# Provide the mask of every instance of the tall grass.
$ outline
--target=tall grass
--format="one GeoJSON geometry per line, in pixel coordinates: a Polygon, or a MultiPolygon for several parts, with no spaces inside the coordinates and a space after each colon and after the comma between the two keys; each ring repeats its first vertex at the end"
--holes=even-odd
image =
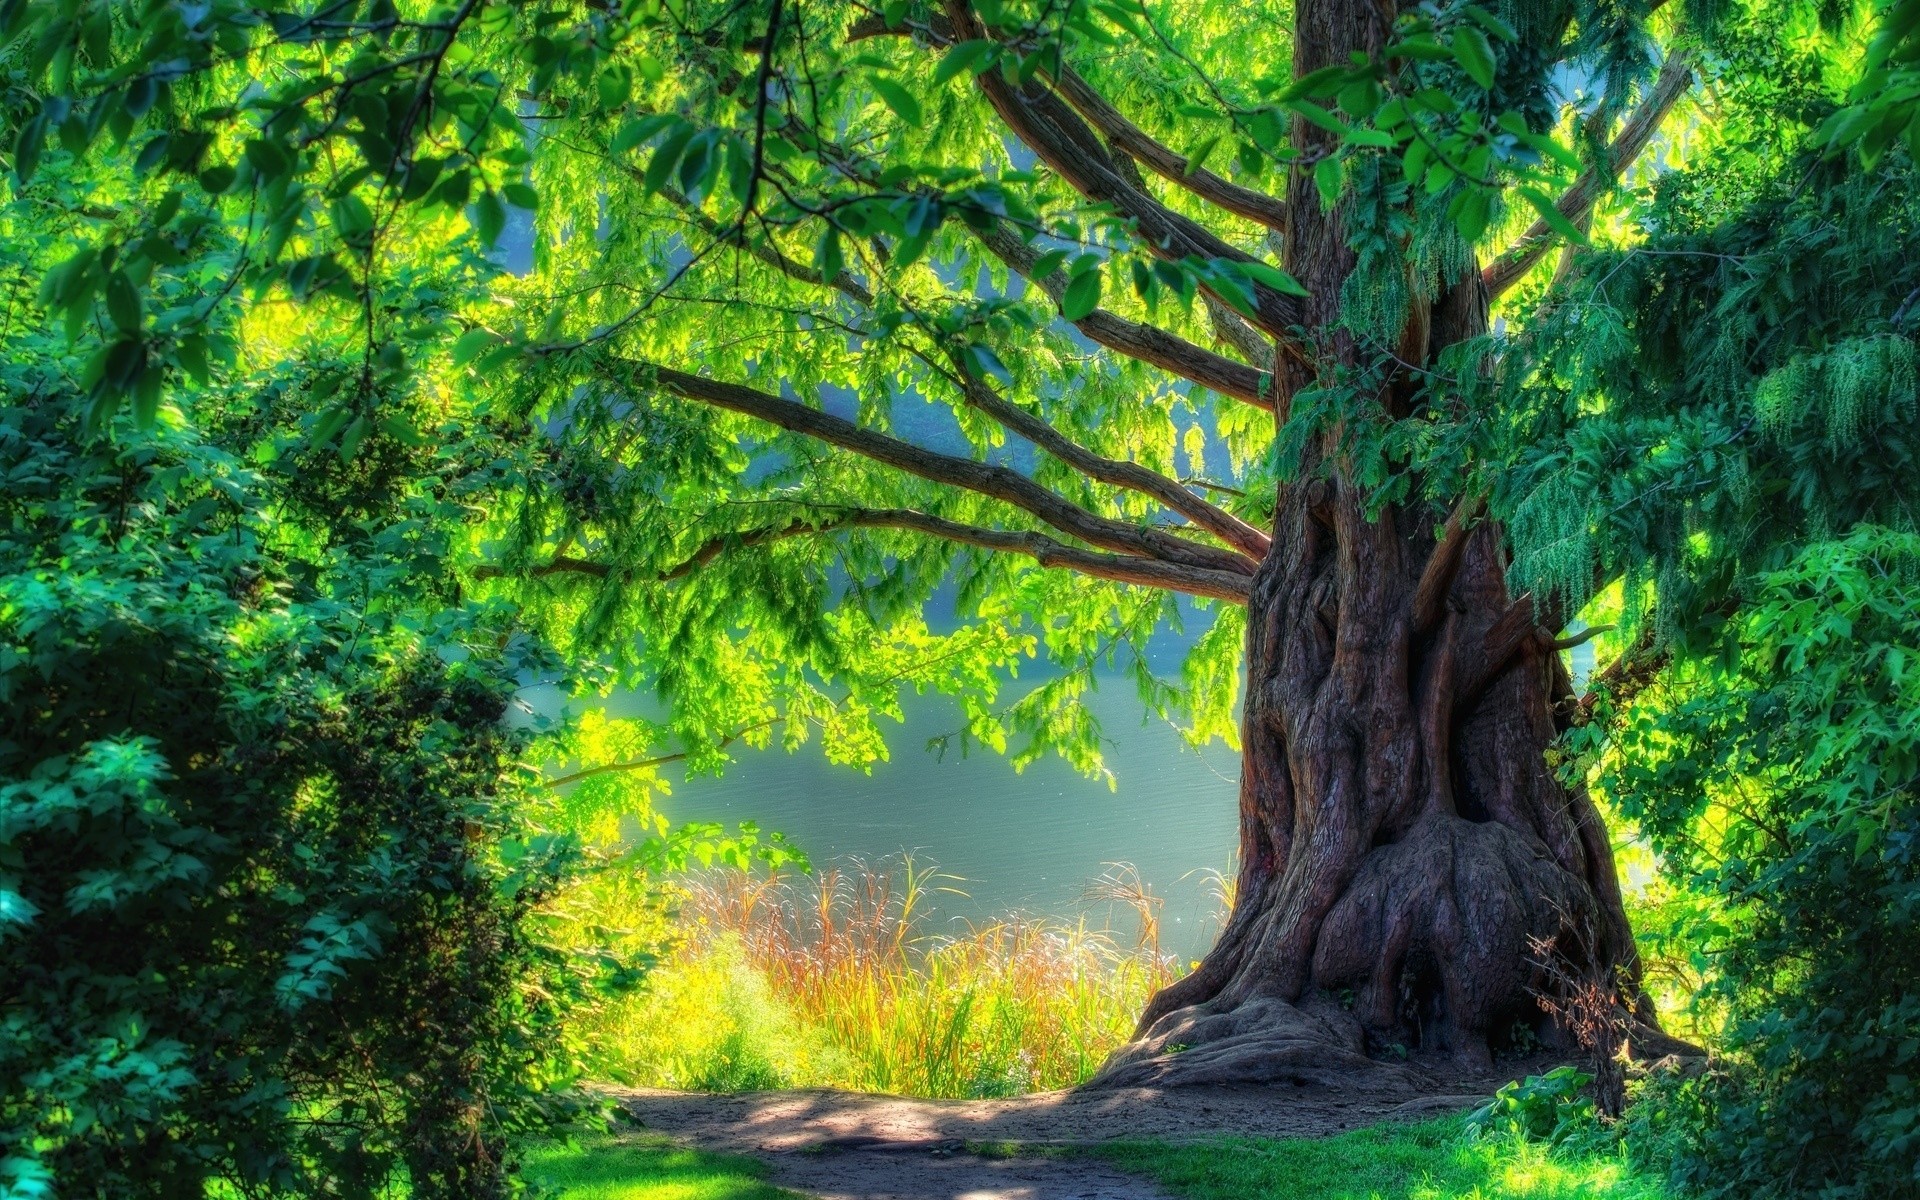
{"type": "Polygon", "coordinates": [[[825,1086],[935,1097],[990,1097],[1067,1086],[1086,1078],[1128,1035],[1149,994],[1174,978],[1174,967],[1157,949],[1157,900],[1129,867],[1115,866],[1090,890],[1090,898],[1133,910],[1140,928],[1131,946],[1088,924],[1010,917],[938,937],[925,930],[931,902],[956,882],[905,857],[825,868],[812,875],[711,871],[685,879],[678,918],[680,943],[644,992],[597,1015],[587,1033],[608,1075],[634,1084],[716,1090],[825,1086]]]}

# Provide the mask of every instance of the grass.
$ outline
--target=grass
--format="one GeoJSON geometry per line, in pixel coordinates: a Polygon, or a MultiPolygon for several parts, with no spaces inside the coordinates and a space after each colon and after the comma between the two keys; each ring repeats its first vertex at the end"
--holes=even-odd
{"type": "Polygon", "coordinates": [[[1381,1125],[1330,1138],[1293,1140],[1225,1138],[1198,1143],[1125,1143],[1088,1152],[1123,1170],[1150,1178],[1183,1200],[1243,1200],[1250,1197],[1285,1197],[1289,1200],[1675,1200],[1662,1181],[1633,1169],[1617,1152],[1548,1147],[1509,1136],[1477,1137],[1466,1132],[1458,1118],[1415,1125],[1381,1125]]]}
{"type": "Polygon", "coordinates": [[[1134,906],[1143,937],[1130,949],[1087,925],[1008,918],[938,938],[923,931],[928,903],[947,881],[904,857],[888,864],[827,868],[810,876],[714,871],[687,880],[678,919],[680,944],[640,995],[595,1015],[585,1032],[605,1077],[632,1084],[721,1092],[817,1086],[933,1097],[993,1097],[1067,1086],[1085,1079],[1127,1038],[1150,993],[1174,978],[1172,963],[1154,945],[1156,897],[1119,867],[1101,881],[1096,899],[1134,906]]]}
{"type": "Polygon", "coordinates": [[[607,1136],[571,1145],[542,1145],[529,1153],[525,1167],[525,1177],[558,1193],[562,1200],[802,1200],[799,1194],[763,1183],[766,1168],[754,1160],[681,1149],[660,1138],[607,1136]]]}

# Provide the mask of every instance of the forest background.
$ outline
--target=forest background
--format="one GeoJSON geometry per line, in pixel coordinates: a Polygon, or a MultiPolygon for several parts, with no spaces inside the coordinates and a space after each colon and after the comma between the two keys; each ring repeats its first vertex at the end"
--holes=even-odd
{"type": "MultiPolygon", "coordinates": [[[[1604,670],[1546,758],[1655,854],[1662,883],[1636,917],[1644,962],[1670,973],[1668,1024],[1713,1050],[1711,1069],[1650,1075],[1614,1134],[1686,1186],[1711,1194],[1905,1195],[1920,1187],[1920,953],[1914,937],[1920,554],[1913,523],[1919,3],[1566,5],[1552,93],[1526,4],[1409,8],[1396,55],[1298,79],[1281,52],[1256,60],[1236,6],[974,4],[981,36],[961,39],[920,6],[209,4],[8,1],[0,10],[6,137],[0,601],[0,1194],[376,1194],[402,1180],[417,1196],[504,1193],[522,1140],[579,1115],[578,1080],[619,1070],[599,1036],[674,943],[675,879],[691,862],[789,872],[805,860],[759,831],[670,826],[651,805],[664,758],[717,770],[732,743],[818,743],[838,763],[872,762],[905,686],[959,696],[976,743],[1098,771],[1101,733],[1076,700],[1101,663],[1132,669],[1145,707],[1206,738],[1240,739],[1243,583],[1220,565],[1274,526],[1272,495],[1323,471],[1326,444],[1371,506],[1417,505],[1510,531],[1514,587],[1600,628],[1604,670]],[[1376,330],[1442,262],[1496,271],[1502,320],[1416,373],[1412,410],[1374,404],[1364,355],[1270,414],[1276,340],[1257,331],[1301,285],[1247,229],[1225,253],[1171,255],[1117,205],[1090,203],[974,121],[993,89],[1068,78],[1071,59],[1153,118],[1132,154],[1173,184],[1256,212],[1262,178],[1344,216],[1363,277],[1319,330],[1376,330]],[[1026,468],[1073,511],[994,474],[888,450],[894,405],[947,386],[969,463],[1007,473],[1006,430],[1041,448],[1026,468]],[[590,697],[637,684],[669,699],[661,721],[506,719],[535,683],[590,697]],[[1166,586],[1218,604],[1180,679],[1157,678],[1133,650],[1174,608],[1166,586]],[[1169,390],[1137,365],[1149,317],[1179,335],[1155,351],[1214,382],[1169,390]],[[1613,160],[1637,113],[1666,131],[1665,170],[1613,160]],[[510,219],[534,222],[534,261],[515,275],[492,252],[510,219]],[[936,634],[922,610],[950,574],[972,621],[936,634]],[[790,114],[803,99],[838,114],[837,138],[790,114]],[[1019,691],[1010,668],[1040,656],[1056,669],[1019,691]]],[[[1286,45],[1284,10],[1254,24],[1286,45]]]]}

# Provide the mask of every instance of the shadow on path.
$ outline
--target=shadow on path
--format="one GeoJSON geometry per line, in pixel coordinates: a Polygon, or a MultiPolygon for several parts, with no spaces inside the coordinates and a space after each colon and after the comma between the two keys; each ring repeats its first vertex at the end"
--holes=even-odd
{"type": "Polygon", "coordinates": [[[1274,1086],[1049,1092],[1006,1100],[938,1101],[823,1090],[720,1095],[611,1088],[607,1090],[640,1125],[703,1149],[754,1155],[772,1165],[772,1181],[829,1200],[1167,1200],[1158,1188],[1083,1156],[1048,1156],[1044,1148],[1083,1146],[1124,1139],[1192,1140],[1225,1135],[1316,1138],[1391,1119],[1419,1119],[1473,1105],[1479,1095],[1424,1096],[1408,1102],[1406,1093],[1282,1085],[1274,1086]]]}

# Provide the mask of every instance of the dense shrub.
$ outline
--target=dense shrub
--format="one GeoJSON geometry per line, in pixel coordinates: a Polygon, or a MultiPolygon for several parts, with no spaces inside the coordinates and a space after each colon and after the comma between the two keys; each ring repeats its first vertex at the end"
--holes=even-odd
{"type": "Polygon", "coordinates": [[[1724,1013],[1727,1060],[1714,1072],[1653,1087],[1638,1121],[1673,1153],[1687,1182],[1710,1195],[1912,1196],[1920,1186],[1920,779],[1920,537],[1864,526],[1842,541],[1814,545],[1762,581],[1755,599],[1737,618],[1737,657],[1686,662],[1623,720],[1607,787],[1675,874],[1716,903],[1694,930],[1697,951],[1709,965],[1702,1001],[1724,1013]]]}
{"type": "Polygon", "coordinates": [[[82,401],[25,354],[14,356],[0,419],[0,1196],[202,1196],[216,1179],[240,1195],[366,1195],[403,1178],[416,1196],[492,1196],[510,1188],[505,1135],[551,1116],[549,1090],[573,1074],[556,1021],[578,979],[533,936],[532,912],[573,870],[573,842],[542,833],[525,738],[503,721],[515,673],[497,650],[509,628],[486,607],[415,605],[394,583],[408,565],[370,536],[343,552],[296,530],[264,479],[174,420],[89,431],[82,401]]]}

